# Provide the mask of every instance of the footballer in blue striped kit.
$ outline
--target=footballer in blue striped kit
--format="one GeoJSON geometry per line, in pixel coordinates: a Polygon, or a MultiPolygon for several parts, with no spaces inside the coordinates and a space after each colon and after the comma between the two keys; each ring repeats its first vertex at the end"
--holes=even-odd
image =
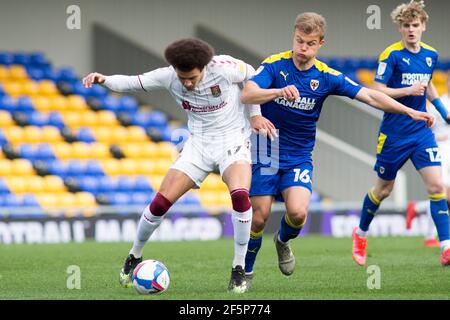
{"type": "Polygon", "coordinates": [[[258,157],[254,160],[250,193],[253,210],[251,233],[245,264],[247,283],[251,285],[254,273],[253,269],[257,254],[262,244],[262,236],[266,221],[269,216],[272,203],[275,198],[282,197],[286,207],[286,212],[274,237],[280,271],[287,276],[291,275],[295,268],[295,258],[288,241],[297,237],[306,222],[312,187],[313,168],[311,155],[315,142],[316,127],[325,99],[330,95],[346,96],[358,100],[385,111],[404,114],[426,125],[431,125],[433,117],[423,112],[416,111],[401,104],[383,93],[360,86],[340,72],[331,68],[316,58],[318,51],[325,42],[326,21],[322,16],[316,13],[309,12],[298,15],[295,22],[292,50],[273,55],[264,60],[254,76],[246,83],[241,96],[241,101],[246,104],[261,104],[262,115],[271,121],[279,131],[278,138],[268,150],[275,151],[271,157],[271,164],[261,160],[261,150],[256,151],[258,157]]]}

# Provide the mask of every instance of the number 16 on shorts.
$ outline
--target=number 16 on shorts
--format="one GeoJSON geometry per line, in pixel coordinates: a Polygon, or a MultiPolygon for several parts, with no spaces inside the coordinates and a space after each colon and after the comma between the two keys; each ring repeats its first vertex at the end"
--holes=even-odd
{"type": "Polygon", "coordinates": [[[309,184],[311,181],[310,174],[309,176],[310,171],[307,169],[303,170],[296,168],[292,170],[295,172],[294,178],[294,182],[299,182],[299,181],[306,184],[309,184]]]}

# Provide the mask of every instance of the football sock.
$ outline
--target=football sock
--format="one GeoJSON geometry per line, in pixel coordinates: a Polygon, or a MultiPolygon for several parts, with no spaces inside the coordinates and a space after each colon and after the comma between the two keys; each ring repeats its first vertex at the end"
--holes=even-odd
{"type": "Polygon", "coordinates": [[[252,216],[252,208],[250,207],[246,212],[240,212],[232,211],[232,217],[234,232],[234,251],[233,268],[239,265],[245,267],[245,258],[249,241],[252,216]]]}
{"type": "Polygon", "coordinates": [[[361,236],[366,236],[370,224],[375,216],[376,212],[378,209],[381,201],[377,199],[372,190],[370,190],[365,196],[361,212],[360,221],[359,227],[356,233],[361,236]]]}
{"type": "Polygon", "coordinates": [[[292,239],[296,238],[299,234],[302,228],[306,222],[306,218],[304,221],[301,225],[295,225],[289,218],[287,214],[285,214],[281,220],[279,233],[278,238],[281,242],[285,243],[292,239]]]}
{"type": "Polygon", "coordinates": [[[441,193],[443,194],[438,194],[430,195],[430,209],[433,220],[436,227],[440,243],[441,243],[441,250],[448,248],[448,240],[450,240],[450,234],[449,215],[448,206],[445,193],[441,193]]]}
{"type": "Polygon", "coordinates": [[[430,201],[427,201],[426,211],[427,219],[427,226],[426,230],[425,237],[426,240],[433,239],[436,237],[436,229],[431,213],[431,206],[430,201]]]}
{"type": "Polygon", "coordinates": [[[133,246],[129,253],[134,255],[136,258],[140,258],[142,255],[143,248],[150,237],[156,229],[162,222],[163,216],[154,216],[150,211],[148,205],[142,215],[138,224],[137,233],[133,246]]]}
{"type": "Polygon", "coordinates": [[[262,239],[263,231],[257,232],[250,231],[250,239],[248,245],[248,247],[245,259],[245,271],[248,275],[249,274],[253,273],[253,267],[259,250],[260,250],[262,243],[262,239]]]}

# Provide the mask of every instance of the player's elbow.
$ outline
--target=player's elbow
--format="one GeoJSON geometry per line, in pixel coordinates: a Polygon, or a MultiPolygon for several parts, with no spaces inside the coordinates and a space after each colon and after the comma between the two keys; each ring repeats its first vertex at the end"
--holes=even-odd
{"type": "Polygon", "coordinates": [[[241,103],[246,104],[253,104],[251,97],[246,89],[244,88],[241,93],[240,99],[241,103]]]}

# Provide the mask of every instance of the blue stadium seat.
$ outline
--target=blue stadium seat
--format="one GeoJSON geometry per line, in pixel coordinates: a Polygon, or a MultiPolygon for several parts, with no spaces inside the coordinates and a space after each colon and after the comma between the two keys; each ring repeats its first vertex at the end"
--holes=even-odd
{"type": "Polygon", "coordinates": [[[82,178],[78,179],[81,189],[84,191],[92,193],[95,195],[96,194],[99,192],[99,183],[98,179],[94,177],[87,176],[82,178]]]}
{"type": "Polygon", "coordinates": [[[200,202],[196,194],[192,192],[189,192],[185,194],[185,203],[191,205],[197,204],[200,205],[200,202]]]}
{"type": "Polygon", "coordinates": [[[77,176],[85,175],[86,170],[85,166],[82,161],[78,160],[72,160],[70,161],[69,161],[67,169],[67,175],[76,177],[77,176]]]}
{"type": "Polygon", "coordinates": [[[86,127],[81,127],[83,128],[80,128],[77,134],[77,139],[80,141],[88,143],[91,143],[96,141],[92,133],[91,129],[86,127]]]}
{"type": "Polygon", "coordinates": [[[112,177],[108,176],[104,176],[99,178],[99,187],[98,185],[99,192],[104,192],[106,193],[114,191],[117,189],[117,185],[115,180],[112,177]]]}
{"type": "Polygon", "coordinates": [[[156,127],[166,127],[168,122],[166,114],[160,111],[153,111],[151,112],[150,113],[150,121],[148,124],[149,126],[156,127]]]}
{"type": "Polygon", "coordinates": [[[38,145],[37,146],[35,155],[35,159],[42,160],[46,161],[56,159],[56,158],[53,152],[51,145],[47,143],[43,143],[38,145]]]}
{"type": "Polygon", "coordinates": [[[33,194],[24,194],[22,198],[22,202],[24,206],[31,207],[40,207],[39,203],[35,195],[33,194]]]}
{"type": "Polygon", "coordinates": [[[18,207],[22,206],[23,202],[22,203],[22,198],[17,196],[16,194],[7,194],[2,198],[4,199],[4,203],[3,205],[7,207],[18,207]]]}
{"type": "Polygon", "coordinates": [[[11,53],[5,52],[0,52],[0,64],[8,66],[12,64],[13,64],[13,55],[11,53]]]}
{"type": "Polygon", "coordinates": [[[141,192],[135,192],[131,194],[131,203],[135,205],[144,205],[142,206],[149,204],[150,195],[149,193],[141,192]]]}
{"type": "Polygon", "coordinates": [[[138,176],[135,181],[135,190],[143,192],[150,192],[153,190],[146,176],[138,176]]]}
{"type": "Polygon", "coordinates": [[[88,160],[86,164],[86,169],[85,171],[86,175],[91,176],[103,176],[105,175],[102,169],[100,162],[97,160],[88,160]]]}
{"type": "Polygon", "coordinates": [[[29,76],[32,80],[39,81],[43,79],[44,79],[44,71],[41,69],[34,67],[28,67],[27,70],[27,72],[29,76]]]}
{"type": "Polygon", "coordinates": [[[56,127],[61,130],[65,127],[65,125],[62,117],[60,113],[58,112],[49,112],[48,115],[48,125],[56,127]]]}
{"type": "Polygon", "coordinates": [[[139,107],[138,103],[134,97],[129,96],[125,96],[120,98],[120,103],[119,112],[136,112],[139,108],[139,107]]]}
{"type": "Polygon", "coordinates": [[[6,138],[2,129],[0,127],[0,146],[2,146],[8,143],[7,139],[6,138]]]}
{"type": "Polygon", "coordinates": [[[13,64],[17,64],[26,66],[27,65],[29,64],[29,57],[26,53],[22,52],[17,52],[13,53],[13,64]]]}
{"type": "Polygon", "coordinates": [[[58,75],[56,71],[51,68],[43,68],[43,79],[45,79],[50,80],[56,82],[58,79],[58,75]]]}
{"type": "Polygon", "coordinates": [[[62,161],[58,160],[52,160],[54,161],[49,161],[47,162],[49,170],[52,174],[64,178],[67,176],[67,168],[66,164],[62,161]]]}
{"type": "Polygon", "coordinates": [[[120,105],[121,103],[119,98],[117,97],[111,96],[107,96],[107,97],[103,99],[102,109],[109,110],[116,113],[117,112],[119,111],[120,105]]]}
{"type": "Polygon", "coordinates": [[[36,67],[48,67],[50,63],[42,52],[32,52],[29,57],[29,61],[30,65],[32,65],[36,67]]]}
{"type": "Polygon", "coordinates": [[[101,99],[107,97],[108,93],[108,90],[102,86],[100,85],[94,85],[89,89],[88,96],[98,97],[97,98],[101,99]]]}
{"type": "Polygon", "coordinates": [[[29,125],[37,126],[41,127],[47,125],[48,125],[48,118],[45,114],[35,111],[30,114],[28,119],[29,125]]]}
{"type": "Polygon", "coordinates": [[[23,158],[31,160],[34,160],[36,155],[36,151],[33,145],[31,144],[23,144],[19,146],[19,151],[18,149],[19,155],[22,159],[23,158]]]}
{"type": "Polygon", "coordinates": [[[72,68],[68,67],[63,67],[65,68],[61,68],[57,73],[57,77],[58,81],[65,80],[65,81],[69,81],[78,80],[77,76],[75,72],[72,68]]]}
{"type": "MultiPolygon", "coordinates": [[[[76,82],[73,86],[73,94],[79,95],[85,97],[86,99],[89,95],[89,93],[90,89],[84,87],[82,83],[80,82],[76,82]]],[[[63,80],[58,80],[61,81],[65,81],[68,79],[61,79],[63,80]]]]}
{"type": "Polygon", "coordinates": [[[122,192],[130,192],[135,191],[135,187],[136,183],[135,184],[135,179],[132,178],[127,176],[120,176],[118,177],[117,186],[117,191],[122,192]]]}
{"type": "Polygon", "coordinates": [[[5,181],[3,180],[5,179],[0,178],[0,192],[1,196],[3,194],[10,193],[10,191],[5,181]]]}
{"type": "Polygon", "coordinates": [[[112,192],[114,193],[109,193],[109,198],[111,203],[115,205],[127,205],[131,204],[131,198],[130,194],[123,192],[112,192]]]}
{"type": "Polygon", "coordinates": [[[16,111],[20,111],[26,113],[30,113],[35,111],[31,98],[27,96],[21,96],[17,99],[16,104],[15,112],[16,111]]]}
{"type": "Polygon", "coordinates": [[[11,113],[15,110],[16,104],[16,100],[11,97],[7,95],[5,95],[0,97],[0,110],[4,110],[9,112],[11,113]]]}

